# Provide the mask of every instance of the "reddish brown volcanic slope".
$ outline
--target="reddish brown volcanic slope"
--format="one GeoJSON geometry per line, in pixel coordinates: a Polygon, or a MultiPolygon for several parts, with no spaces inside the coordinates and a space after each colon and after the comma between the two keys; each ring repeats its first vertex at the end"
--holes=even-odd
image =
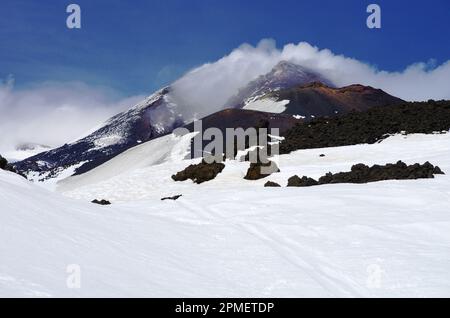
{"type": "Polygon", "coordinates": [[[364,111],[374,107],[393,105],[405,102],[402,100],[388,94],[382,90],[373,88],[369,86],[357,85],[352,85],[341,88],[333,88],[319,82],[314,82],[309,84],[282,90],[268,94],[268,97],[274,97],[278,100],[289,100],[290,102],[283,113],[287,114],[307,116],[330,116],[348,112],[352,110],[360,111],[364,111]]]}
{"type": "MultiPolygon", "coordinates": [[[[303,121],[294,118],[294,117],[288,114],[279,114],[241,109],[226,109],[210,115],[202,119],[202,131],[212,127],[220,129],[224,135],[227,128],[241,128],[246,129],[252,127],[279,128],[281,134],[291,128],[296,124],[303,121]]],[[[185,126],[187,128],[192,132],[194,129],[194,124],[192,123],[185,126]]]]}
{"type": "MultiPolygon", "coordinates": [[[[226,128],[240,128],[247,129],[252,127],[257,128],[278,128],[281,135],[282,135],[288,130],[292,128],[297,124],[303,122],[303,120],[299,120],[288,114],[278,114],[241,109],[225,109],[202,119],[202,133],[209,128],[217,128],[223,133],[223,143],[227,144],[232,141],[226,139],[226,128]]],[[[191,157],[199,157],[203,155],[202,151],[198,152],[194,151],[194,147],[191,147],[191,157]]],[[[194,131],[194,124],[192,123],[184,126],[191,131],[194,131]]],[[[201,140],[203,149],[210,142],[207,140],[201,140]]]]}

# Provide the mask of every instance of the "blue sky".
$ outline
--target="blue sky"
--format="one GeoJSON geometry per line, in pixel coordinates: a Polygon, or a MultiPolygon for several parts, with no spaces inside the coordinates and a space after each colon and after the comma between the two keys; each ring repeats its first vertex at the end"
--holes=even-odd
{"type": "Polygon", "coordinates": [[[280,48],[285,44],[306,41],[313,45],[366,62],[388,71],[400,71],[412,63],[434,59],[437,65],[449,60],[450,0],[413,1],[349,0],[344,1],[260,0],[94,0],[1,0],[0,5],[0,78],[4,79],[11,73],[14,77],[18,88],[25,88],[44,81],[81,81],[91,85],[110,87],[124,95],[147,94],[177,78],[189,69],[207,62],[215,61],[243,43],[257,44],[262,38],[274,38],[280,48]],[[71,3],[78,3],[82,9],[82,30],[67,30],[65,23],[67,15],[64,8],[71,3]],[[366,6],[370,3],[378,3],[382,9],[382,30],[371,30],[366,27],[366,6]]]}

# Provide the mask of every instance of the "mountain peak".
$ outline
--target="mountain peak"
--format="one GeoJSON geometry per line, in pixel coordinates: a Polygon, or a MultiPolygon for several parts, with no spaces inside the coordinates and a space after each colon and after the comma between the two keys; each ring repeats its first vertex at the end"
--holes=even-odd
{"type": "Polygon", "coordinates": [[[297,72],[301,71],[302,72],[306,72],[306,70],[304,67],[285,60],[282,60],[272,68],[271,72],[269,73],[284,74],[291,72],[297,72]]]}
{"type": "Polygon", "coordinates": [[[272,70],[266,74],[260,76],[249,83],[243,88],[225,104],[234,108],[241,108],[246,104],[264,95],[272,92],[290,88],[301,85],[305,85],[314,82],[320,82],[331,87],[335,87],[332,83],[321,75],[302,66],[289,61],[282,60],[272,68],[272,70]]]}

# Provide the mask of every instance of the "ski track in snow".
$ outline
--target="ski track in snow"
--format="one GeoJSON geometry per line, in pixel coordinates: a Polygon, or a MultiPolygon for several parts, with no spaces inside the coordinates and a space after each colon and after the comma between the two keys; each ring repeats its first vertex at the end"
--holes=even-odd
{"type": "Polygon", "coordinates": [[[396,135],[378,144],[319,149],[301,150],[278,158],[281,172],[262,180],[248,181],[243,179],[249,163],[227,161],[225,170],[213,181],[198,185],[189,181],[179,183],[171,180],[170,175],[199,160],[182,160],[187,152],[188,139],[169,136],[136,146],[84,175],[69,178],[58,183],[56,193],[30,183],[16,175],[0,171],[0,296],[40,297],[125,296],[182,297],[450,297],[450,134],[432,135],[418,135],[406,136],[396,135]],[[347,171],[355,163],[382,164],[402,160],[409,164],[428,161],[441,167],[447,175],[421,180],[386,181],[361,185],[347,184],[327,185],[308,188],[263,188],[267,179],[285,185],[289,177],[295,174],[317,178],[327,172],[347,171]],[[67,264],[79,264],[81,268],[81,289],[71,289],[66,286],[67,264]],[[94,198],[111,200],[113,205],[104,207],[89,203],[94,198]],[[178,201],[159,201],[162,196],[184,194],[178,201]],[[379,269],[378,276],[371,277],[372,268],[379,269]],[[376,287],[369,284],[374,278],[376,287]]]}

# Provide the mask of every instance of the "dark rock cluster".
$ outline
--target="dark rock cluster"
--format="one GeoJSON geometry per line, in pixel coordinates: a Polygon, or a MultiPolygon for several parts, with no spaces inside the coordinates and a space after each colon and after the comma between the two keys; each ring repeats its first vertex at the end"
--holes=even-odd
{"type": "Polygon", "coordinates": [[[315,119],[308,122],[299,123],[284,134],[285,139],[280,143],[280,154],[286,154],[301,149],[333,147],[366,143],[372,144],[382,140],[393,134],[400,133],[410,134],[415,133],[430,133],[450,131],[450,101],[429,101],[408,103],[386,107],[375,107],[363,112],[351,112],[341,116],[329,118],[324,117],[315,119]]]}
{"type": "Polygon", "coordinates": [[[222,163],[207,163],[203,159],[202,162],[198,164],[188,166],[188,167],[172,176],[173,181],[185,181],[189,179],[198,184],[214,179],[226,166],[222,163]]]}
{"type": "Polygon", "coordinates": [[[96,204],[101,205],[111,205],[111,202],[103,199],[101,200],[96,199],[90,202],[96,204]]]}
{"type": "Polygon", "coordinates": [[[415,179],[434,178],[434,175],[440,174],[444,174],[438,166],[433,166],[431,163],[427,162],[421,165],[417,163],[412,165],[408,165],[401,161],[394,164],[379,165],[375,165],[371,167],[363,164],[353,165],[350,172],[342,172],[334,174],[330,172],[323,176],[317,181],[311,178],[304,176],[302,178],[295,176],[288,179],[288,186],[293,187],[306,187],[325,184],[348,183],[354,183],[358,184],[388,180],[398,180],[415,179]]]}

